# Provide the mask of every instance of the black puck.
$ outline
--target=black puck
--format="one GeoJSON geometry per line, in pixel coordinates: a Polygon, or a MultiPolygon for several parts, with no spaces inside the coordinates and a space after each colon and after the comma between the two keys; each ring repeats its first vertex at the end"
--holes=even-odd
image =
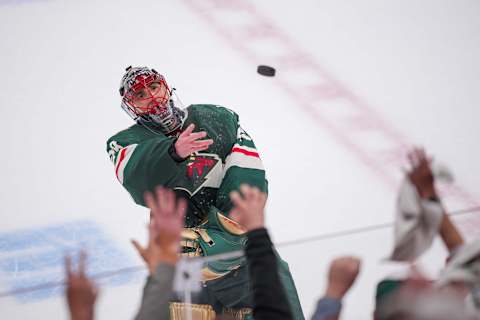
{"type": "Polygon", "coordinates": [[[257,68],[257,72],[262,75],[265,76],[271,77],[275,76],[276,70],[272,67],[264,65],[259,65],[257,68]]]}

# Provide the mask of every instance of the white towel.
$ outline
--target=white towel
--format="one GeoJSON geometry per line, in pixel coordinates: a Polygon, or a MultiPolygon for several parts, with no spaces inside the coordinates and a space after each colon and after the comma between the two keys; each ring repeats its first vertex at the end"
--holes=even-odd
{"type": "Polygon", "coordinates": [[[413,261],[426,251],[431,245],[440,227],[443,216],[443,210],[441,204],[435,201],[426,200],[420,198],[415,187],[406,176],[401,186],[397,201],[396,213],[394,231],[395,243],[393,252],[390,257],[390,260],[397,261],[413,261]]]}
{"type": "MultiPolygon", "coordinates": [[[[394,231],[395,242],[393,251],[389,259],[395,261],[413,261],[429,249],[440,227],[443,216],[443,210],[441,204],[435,201],[421,199],[415,187],[411,182],[407,174],[401,185],[397,201],[394,231]]],[[[434,161],[431,165],[431,169],[436,181],[447,183],[451,183],[455,180],[452,172],[444,165],[434,161]]]]}
{"type": "Polygon", "coordinates": [[[453,281],[466,283],[471,289],[470,293],[467,297],[466,303],[467,309],[472,315],[475,315],[480,318],[480,239],[477,239],[472,242],[457,249],[454,255],[447,265],[442,271],[436,283],[437,286],[444,286],[453,281]]]}
{"type": "Polygon", "coordinates": [[[437,282],[439,286],[445,285],[453,281],[459,281],[464,282],[473,286],[480,286],[480,238],[459,248],[447,265],[442,271],[437,282]]]}

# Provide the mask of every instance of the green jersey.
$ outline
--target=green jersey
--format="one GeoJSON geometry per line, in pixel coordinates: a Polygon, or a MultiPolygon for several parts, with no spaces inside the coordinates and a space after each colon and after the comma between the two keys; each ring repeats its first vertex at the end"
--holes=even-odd
{"type": "Polygon", "coordinates": [[[214,206],[227,216],[232,206],[229,196],[230,191],[239,189],[240,184],[245,183],[258,187],[262,191],[267,192],[267,185],[264,168],[254,143],[250,136],[240,127],[238,114],[224,107],[213,105],[192,105],[183,110],[186,114],[182,129],[194,122],[196,131],[206,131],[207,137],[214,141],[207,150],[195,153],[183,161],[176,161],[169,151],[175,141],[176,136],[168,136],[154,131],[142,125],[136,124],[116,134],[107,141],[107,151],[114,165],[114,169],[118,180],[130,194],[136,203],[145,206],[143,196],[146,191],[152,191],[155,187],[160,185],[174,190],[179,194],[183,194],[189,201],[186,223],[187,226],[194,226],[204,219],[210,207],[214,206]]]}
{"type": "MultiPolygon", "coordinates": [[[[114,169],[118,180],[130,194],[136,203],[145,206],[143,196],[146,191],[151,191],[159,185],[175,190],[177,194],[187,198],[189,205],[185,223],[186,227],[197,227],[193,230],[205,230],[199,234],[207,235],[212,242],[207,244],[198,240],[202,246],[202,255],[209,255],[241,248],[244,244],[244,236],[224,230],[224,226],[217,216],[217,210],[227,216],[232,206],[228,194],[244,183],[258,187],[262,192],[267,192],[267,183],[264,168],[252,138],[240,127],[238,115],[229,109],[214,105],[192,105],[183,110],[186,114],[182,126],[182,130],[194,122],[197,131],[206,131],[207,137],[214,141],[207,150],[193,154],[185,160],[175,159],[172,155],[172,145],[177,137],[164,135],[139,124],[134,125],[116,134],[107,141],[107,151],[114,165],[114,169]]],[[[209,303],[219,303],[226,307],[238,308],[248,304],[250,297],[248,283],[248,275],[244,258],[224,260],[207,265],[214,275],[222,274],[221,278],[207,282],[209,296],[219,298],[209,303]]],[[[279,272],[289,298],[296,320],[304,320],[294,283],[285,262],[279,260],[279,272]]]]}

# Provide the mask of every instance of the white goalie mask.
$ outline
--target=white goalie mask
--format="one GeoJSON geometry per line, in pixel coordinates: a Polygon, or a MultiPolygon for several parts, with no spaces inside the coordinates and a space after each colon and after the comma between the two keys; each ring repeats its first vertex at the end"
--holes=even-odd
{"type": "Polygon", "coordinates": [[[170,89],[163,76],[153,69],[145,67],[133,67],[129,66],[122,78],[119,91],[122,97],[121,108],[126,111],[128,115],[138,123],[156,131],[169,135],[178,131],[181,127],[184,116],[184,112],[181,108],[183,107],[171,88],[170,89]]]}

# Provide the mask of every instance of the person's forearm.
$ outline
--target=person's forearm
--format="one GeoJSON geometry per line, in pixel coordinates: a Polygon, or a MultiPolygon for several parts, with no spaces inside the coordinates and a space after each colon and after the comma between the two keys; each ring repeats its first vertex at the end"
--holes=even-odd
{"type": "Polygon", "coordinates": [[[172,288],[175,267],[171,264],[161,263],[156,269],[154,276],[149,276],[146,284],[144,290],[140,309],[134,320],[169,320],[169,304],[172,288]]]}
{"type": "Polygon", "coordinates": [[[93,320],[94,318],[94,307],[93,304],[91,308],[85,308],[81,310],[70,311],[70,319],[73,320],[93,320]]]}
{"type": "Polygon", "coordinates": [[[444,213],[440,229],[440,234],[442,239],[450,254],[452,254],[459,246],[463,245],[464,241],[463,238],[458,230],[452,222],[449,217],[446,213],[444,213]]]}
{"type": "Polygon", "coordinates": [[[292,319],[292,316],[289,303],[278,273],[277,258],[273,250],[272,243],[266,229],[262,228],[247,232],[247,238],[246,253],[251,283],[253,288],[254,307],[253,316],[256,320],[271,319],[281,320],[284,319],[292,319]]]}

